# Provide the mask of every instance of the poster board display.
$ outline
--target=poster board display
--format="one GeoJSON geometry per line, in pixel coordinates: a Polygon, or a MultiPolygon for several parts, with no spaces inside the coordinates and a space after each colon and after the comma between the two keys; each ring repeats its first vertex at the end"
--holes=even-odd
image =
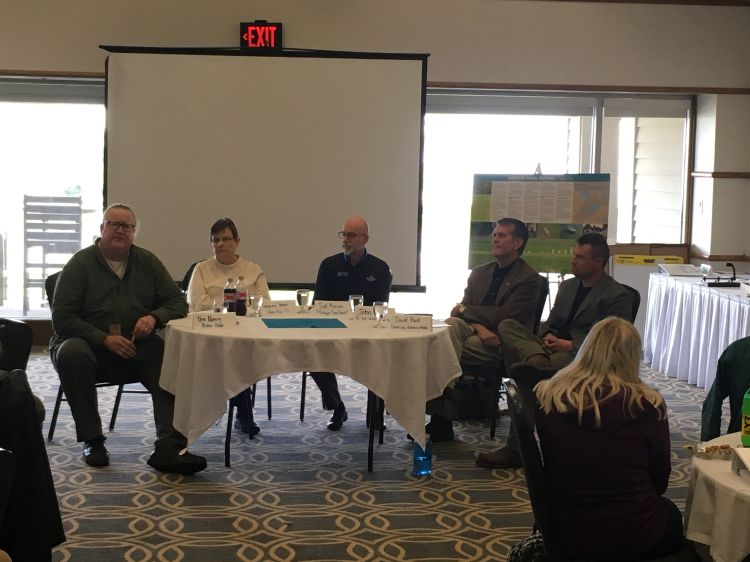
{"type": "Polygon", "coordinates": [[[520,175],[496,175],[476,174],[474,180],[470,230],[469,268],[492,261],[492,233],[496,221],[505,217],[517,218],[527,224],[530,234],[529,241],[524,252],[524,259],[541,272],[569,273],[572,254],[576,239],[588,232],[598,232],[607,237],[610,181],[610,174],[520,175]]]}

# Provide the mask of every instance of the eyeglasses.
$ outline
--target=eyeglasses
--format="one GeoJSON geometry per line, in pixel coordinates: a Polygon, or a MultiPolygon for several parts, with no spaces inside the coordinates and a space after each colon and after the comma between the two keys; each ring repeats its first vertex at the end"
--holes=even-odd
{"type": "Polygon", "coordinates": [[[346,239],[350,240],[362,235],[363,233],[339,231],[337,234],[340,239],[346,239]]]}
{"type": "Polygon", "coordinates": [[[222,242],[226,243],[232,241],[234,241],[234,238],[230,236],[226,236],[222,237],[214,237],[211,239],[211,243],[215,245],[217,245],[222,242]]]}
{"type": "Polygon", "coordinates": [[[135,229],[136,225],[134,224],[125,223],[117,221],[110,221],[105,219],[104,222],[106,226],[116,231],[121,230],[124,232],[131,232],[135,229]]]}

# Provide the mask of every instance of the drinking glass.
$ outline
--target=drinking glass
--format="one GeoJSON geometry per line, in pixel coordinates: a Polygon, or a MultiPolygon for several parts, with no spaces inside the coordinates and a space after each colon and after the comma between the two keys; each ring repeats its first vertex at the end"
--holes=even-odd
{"type": "Polygon", "coordinates": [[[297,304],[301,307],[307,307],[309,300],[309,289],[298,289],[296,292],[296,298],[297,304]]]}
{"type": "Polygon", "coordinates": [[[363,295],[357,294],[350,294],[349,297],[349,301],[350,307],[352,314],[352,319],[356,318],[355,317],[356,309],[357,306],[362,306],[364,301],[363,295]]]}
{"type": "Polygon", "coordinates": [[[385,328],[386,326],[383,322],[383,318],[387,315],[388,311],[388,302],[382,301],[377,301],[373,303],[373,312],[377,320],[375,328],[385,328]]]}
{"type": "Polygon", "coordinates": [[[216,297],[213,302],[213,306],[212,309],[214,313],[220,313],[224,312],[224,299],[223,295],[216,297]]]}
{"type": "Polygon", "coordinates": [[[261,315],[260,312],[262,306],[263,298],[263,294],[252,294],[250,297],[251,312],[251,316],[255,317],[259,317],[261,315]]]}

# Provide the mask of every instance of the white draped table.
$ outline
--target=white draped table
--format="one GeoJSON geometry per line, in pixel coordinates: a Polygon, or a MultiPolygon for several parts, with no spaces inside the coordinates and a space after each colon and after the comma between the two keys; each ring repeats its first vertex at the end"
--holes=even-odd
{"type": "MultiPolygon", "coordinates": [[[[750,554],[750,534],[747,529],[750,518],[750,480],[731,471],[731,460],[707,459],[694,457],[685,514],[685,526],[687,539],[709,545],[711,558],[718,562],[740,562],[750,554]]],[[[740,442],[740,432],[717,438],[706,443],[712,445],[728,444],[735,448],[740,442]]]]}
{"type": "Polygon", "coordinates": [[[431,332],[416,332],[374,328],[373,322],[342,319],[346,328],[267,328],[260,318],[240,317],[238,327],[234,329],[206,329],[187,327],[181,321],[171,322],[166,329],[166,345],[160,381],[162,387],[175,395],[174,425],[191,443],[221,418],[226,410],[228,399],[257,382],[277,374],[300,371],[328,371],[348,376],[362,384],[383,400],[390,415],[424,447],[425,443],[425,405],[427,400],[440,396],[446,385],[462,372],[446,328],[436,328],[431,332]]]}
{"type": "Polygon", "coordinates": [[[715,379],[717,362],[720,355],[729,344],[750,334],[750,300],[740,288],[711,288],[700,284],[700,278],[671,277],[665,274],[650,274],[643,348],[645,363],[669,376],[709,389],[715,379]]]}

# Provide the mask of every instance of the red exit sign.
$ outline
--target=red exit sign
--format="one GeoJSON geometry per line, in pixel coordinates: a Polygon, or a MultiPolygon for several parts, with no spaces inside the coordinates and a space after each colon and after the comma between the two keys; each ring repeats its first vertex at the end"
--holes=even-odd
{"type": "Polygon", "coordinates": [[[258,20],[253,22],[242,22],[240,25],[240,45],[242,49],[257,50],[282,50],[282,23],[268,22],[264,20],[258,20]]]}

